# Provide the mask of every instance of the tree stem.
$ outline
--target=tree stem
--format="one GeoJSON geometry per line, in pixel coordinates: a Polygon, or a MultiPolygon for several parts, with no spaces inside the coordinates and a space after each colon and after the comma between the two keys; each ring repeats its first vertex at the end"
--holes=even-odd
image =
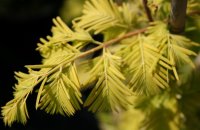
{"type": "Polygon", "coordinates": [[[185,27],[186,15],[187,4],[187,0],[171,0],[171,6],[170,19],[169,23],[170,25],[170,29],[171,33],[179,34],[183,32],[185,27]]]}
{"type": "Polygon", "coordinates": [[[147,17],[149,21],[150,22],[154,21],[153,20],[151,13],[151,11],[148,6],[147,4],[148,4],[147,0],[143,0],[143,4],[147,17]]]}
{"type": "MultiPolygon", "coordinates": [[[[113,44],[122,40],[129,37],[136,35],[140,33],[142,33],[146,31],[146,28],[142,28],[144,29],[135,30],[137,31],[130,32],[120,37],[115,38],[105,42],[98,46],[94,48],[82,53],[79,55],[75,57],[70,60],[66,61],[63,61],[63,62],[56,65],[51,69],[44,75],[41,75],[39,79],[38,77],[38,81],[33,85],[35,86],[37,85],[45,79],[45,77],[49,76],[50,75],[59,69],[61,69],[59,68],[73,61],[75,61],[75,60],[86,56],[101,49],[113,44]]],[[[35,68],[39,67],[38,70],[41,67],[38,65],[27,65],[25,67],[29,68],[33,68],[37,69],[35,68]]],[[[51,66],[45,66],[48,68],[51,66]]]]}
{"type": "Polygon", "coordinates": [[[122,40],[129,37],[136,35],[140,33],[142,33],[146,31],[146,28],[142,28],[144,29],[135,30],[137,31],[130,32],[120,37],[115,38],[105,42],[98,46],[94,48],[82,53],[82,54],[77,57],[77,58],[81,58],[86,56],[87,55],[97,51],[103,48],[113,44],[122,40]]]}

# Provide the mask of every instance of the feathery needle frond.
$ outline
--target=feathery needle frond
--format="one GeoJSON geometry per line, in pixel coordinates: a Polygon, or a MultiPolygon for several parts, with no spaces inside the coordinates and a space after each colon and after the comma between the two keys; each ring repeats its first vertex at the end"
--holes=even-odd
{"type": "Polygon", "coordinates": [[[78,27],[82,28],[88,31],[94,31],[95,34],[97,34],[111,27],[117,26],[125,28],[127,28],[127,24],[123,22],[123,19],[117,6],[113,1],[114,0],[91,0],[86,2],[84,6],[83,14],[81,17],[77,18],[73,21],[75,28],[78,27]]]}
{"type": "Polygon", "coordinates": [[[125,109],[132,103],[128,100],[132,94],[128,87],[122,82],[126,79],[120,71],[121,58],[117,56],[111,54],[108,49],[104,49],[103,56],[99,58],[99,59],[90,72],[91,76],[90,76],[89,80],[95,80],[96,84],[92,90],[90,94],[84,104],[85,106],[89,106],[89,110],[93,111],[94,112],[108,110],[112,109],[111,110],[115,111],[121,109],[125,109]]]}
{"type": "MultiPolygon", "coordinates": [[[[56,101],[53,102],[56,103],[61,103],[68,104],[67,108],[63,106],[56,104],[57,107],[53,107],[49,102],[46,102],[46,104],[41,103],[42,101],[42,97],[45,91],[47,93],[48,97],[53,95],[44,90],[48,88],[55,94],[58,94],[53,90],[51,90],[48,84],[44,84],[51,80],[49,79],[50,77],[55,79],[56,78],[51,76],[54,75],[61,69],[59,68],[64,68],[68,66],[77,59],[88,55],[103,48],[113,44],[116,43],[121,40],[143,32],[147,30],[145,29],[140,29],[126,34],[106,42],[92,49],[85,52],[80,53],[79,50],[68,44],[65,49],[62,48],[53,50],[53,55],[49,54],[45,56],[47,56],[44,60],[42,65],[27,65],[26,67],[30,70],[29,74],[21,73],[23,72],[15,73],[21,77],[23,78],[17,78],[18,80],[18,85],[16,85],[16,88],[20,88],[23,86],[24,89],[15,89],[17,97],[12,100],[2,107],[2,114],[4,118],[4,122],[10,126],[14,121],[18,121],[24,123],[26,123],[28,115],[25,104],[26,99],[35,86],[42,82],[38,92],[38,95],[36,101],[36,108],[40,107],[41,109],[45,109],[48,113],[58,112],[62,114],[66,114],[69,115],[73,114],[75,109],[79,109],[79,107],[78,103],[83,103],[80,99],[81,96],[79,92],[75,89],[70,89],[70,93],[73,91],[75,92],[75,97],[74,94],[70,95],[72,100],[68,100],[64,102],[60,100],[60,102],[56,101]],[[50,105],[50,109],[46,108],[45,104],[46,105],[50,105]],[[41,69],[38,71],[34,71],[31,69],[41,69]],[[18,114],[19,112],[22,113],[20,117],[18,114]],[[25,92],[27,93],[22,93],[25,92]],[[74,108],[71,107],[73,106],[74,108]]],[[[64,78],[59,78],[59,86],[62,86],[62,89],[60,89],[62,94],[61,95],[65,93],[67,95],[66,89],[63,85],[62,80],[64,78]]],[[[72,84],[77,83],[78,78],[74,78],[73,82],[75,83],[71,83],[70,82],[71,86],[70,88],[74,86],[72,84]],[[77,81],[75,81],[75,79],[77,79],[77,81]]],[[[72,69],[74,74],[77,70],[72,69]]],[[[59,99],[63,99],[62,97],[57,98],[59,99]]],[[[52,83],[52,85],[56,86],[58,85],[56,85],[52,83]]],[[[75,87],[79,88],[78,85],[75,87]]],[[[52,100],[56,98],[51,98],[52,100]]]]}
{"type": "Polygon", "coordinates": [[[43,74],[40,72],[36,72],[31,70],[30,69],[29,74],[26,74],[21,72],[15,73],[16,75],[16,79],[18,80],[18,84],[15,85],[14,99],[13,99],[6,104],[6,105],[2,107],[2,114],[4,118],[3,119],[6,125],[7,124],[9,127],[15,121],[21,122],[21,123],[25,124],[27,121],[28,116],[28,112],[26,106],[26,101],[28,96],[33,90],[38,81],[39,77],[43,74]]]}
{"type": "Polygon", "coordinates": [[[64,68],[61,67],[59,71],[50,75],[47,80],[45,85],[42,84],[40,88],[41,88],[41,92],[39,96],[42,98],[39,99],[38,105],[41,109],[45,109],[46,112],[51,114],[58,113],[65,115],[65,114],[69,116],[74,114],[76,109],[77,110],[80,109],[80,105],[78,104],[82,103],[81,98],[81,94],[79,90],[80,86],[80,84],[77,75],[75,65],[74,63],[70,64],[64,68]]]}
{"type": "Polygon", "coordinates": [[[127,80],[128,78],[129,85],[132,90],[138,94],[144,94],[149,95],[154,94],[159,92],[161,88],[163,89],[168,87],[168,74],[162,72],[160,69],[165,70],[168,68],[172,69],[168,60],[162,60],[165,58],[160,55],[159,50],[150,43],[148,37],[142,36],[144,35],[140,35],[135,37],[125,40],[127,41],[125,42],[130,44],[119,52],[123,59],[124,65],[128,67],[128,68],[125,73],[128,75],[127,80]],[[164,64],[159,64],[161,62],[164,64]]]}
{"type": "Polygon", "coordinates": [[[173,34],[170,34],[165,23],[159,22],[158,21],[151,24],[153,25],[149,27],[147,32],[149,35],[149,37],[155,41],[154,44],[160,51],[160,52],[165,58],[169,60],[172,65],[172,69],[176,79],[179,80],[178,73],[177,71],[179,67],[185,64],[189,64],[190,65],[194,68],[194,64],[192,60],[191,61],[191,56],[196,56],[196,53],[191,50],[191,48],[195,46],[199,46],[200,45],[196,43],[185,37],[173,34]]]}
{"type": "Polygon", "coordinates": [[[48,58],[51,54],[52,53],[56,52],[56,51],[61,49],[70,50],[75,50],[76,52],[76,49],[70,48],[72,46],[67,42],[71,42],[76,41],[80,42],[85,45],[86,44],[89,42],[90,42],[94,41],[92,37],[91,37],[89,33],[77,27],[75,31],[73,31],[62,21],[60,17],[56,17],[58,18],[53,19],[53,23],[56,25],[52,27],[52,36],[47,36],[47,40],[46,40],[43,38],[40,39],[41,43],[38,43],[38,47],[37,50],[39,50],[42,56],[46,58],[48,58]]]}

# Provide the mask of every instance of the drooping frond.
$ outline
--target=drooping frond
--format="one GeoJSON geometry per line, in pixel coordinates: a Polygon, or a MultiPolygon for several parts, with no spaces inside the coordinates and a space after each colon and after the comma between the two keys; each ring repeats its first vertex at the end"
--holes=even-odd
{"type": "Polygon", "coordinates": [[[40,72],[36,72],[31,70],[30,69],[29,74],[27,74],[20,72],[15,72],[17,81],[18,79],[18,84],[16,84],[14,88],[15,90],[14,95],[14,99],[13,99],[6,104],[6,105],[2,107],[2,116],[4,117],[3,119],[5,123],[6,124],[10,126],[11,126],[14,121],[16,121],[20,122],[24,124],[27,122],[28,114],[28,112],[26,106],[26,102],[27,98],[32,91],[35,86],[36,85],[39,78],[42,73],[40,72]]]}
{"type": "Polygon", "coordinates": [[[29,70],[28,74],[20,72],[15,74],[19,84],[15,85],[14,99],[9,102],[3,107],[2,112],[4,119],[5,124],[11,125],[14,121],[18,121],[24,123],[27,121],[28,113],[26,107],[26,100],[29,95],[33,90],[35,86],[40,84],[42,82],[38,91],[38,95],[36,101],[36,109],[39,107],[44,108],[48,112],[53,114],[58,111],[53,109],[58,106],[51,106],[53,102],[57,97],[60,105],[58,109],[61,114],[71,115],[76,111],[74,110],[80,109],[80,103],[82,103],[81,99],[80,86],[76,70],[76,67],[74,63],[75,57],[80,53],[77,49],[70,45],[67,45],[67,50],[58,49],[54,54],[44,60],[42,65],[30,65],[26,66],[29,70]],[[51,97],[48,97],[48,101],[45,97],[44,99],[44,94],[49,95],[49,93],[47,92],[52,92],[53,90],[53,94],[57,93],[53,97],[51,93],[50,93],[51,97]],[[52,90],[50,91],[43,91],[47,89],[52,90]],[[31,70],[35,68],[37,70],[31,70]],[[46,105],[49,107],[46,109],[46,105]],[[50,105],[48,104],[50,101],[50,105]]]}
{"type": "Polygon", "coordinates": [[[149,95],[154,94],[159,92],[161,88],[163,89],[168,87],[169,86],[168,81],[169,83],[169,75],[167,71],[167,69],[171,69],[171,67],[169,61],[160,54],[158,49],[156,48],[150,43],[148,38],[142,35],[139,35],[139,36],[128,39],[124,42],[129,44],[120,52],[123,58],[123,60],[125,67],[127,67],[126,73],[128,78],[129,85],[132,89],[132,90],[138,94],[144,94],[149,95]]]}
{"type": "Polygon", "coordinates": [[[83,11],[83,15],[81,17],[77,18],[74,20],[74,24],[75,28],[78,27],[82,28],[88,31],[94,31],[95,34],[97,34],[111,27],[118,26],[118,27],[127,28],[127,24],[125,23],[124,22],[119,10],[117,6],[113,1],[114,0],[89,0],[91,1],[86,1],[84,7],[83,11]]]}
{"type": "Polygon", "coordinates": [[[46,112],[51,114],[58,113],[65,115],[72,115],[74,114],[76,110],[80,109],[80,105],[78,104],[82,103],[81,98],[80,87],[80,83],[77,74],[76,67],[74,61],[76,57],[80,52],[77,49],[70,45],[67,45],[68,49],[66,50],[58,50],[52,55],[48,58],[43,60],[43,65],[28,66],[26,66],[30,68],[34,68],[38,67],[44,69],[43,67],[48,66],[53,68],[48,71],[48,74],[41,84],[40,88],[39,89],[36,104],[36,110],[38,107],[45,110],[46,112]]]}
{"type": "Polygon", "coordinates": [[[6,105],[2,107],[2,116],[4,117],[3,120],[6,125],[11,126],[13,123],[14,122],[16,121],[21,123],[24,124],[27,122],[28,114],[27,108],[26,105],[26,100],[22,99],[20,100],[15,98],[15,99],[10,100],[6,105]]]}
{"type": "Polygon", "coordinates": [[[40,98],[38,102],[38,107],[41,109],[43,109],[48,113],[52,114],[59,113],[63,115],[67,115],[69,116],[74,114],[75,112],[75,110],[79,110],[80,109],[80,105],[78,104],[82,103],[81,98],[80,88],[80,84],[77,76],[76,67],[74,63],[72,64],[68,64],[70,65],[63,67],[65,68],[60,67],[60,71],[58,71],[50,75],[46,81],[46,82],[42,88],[40,98]]]}
{"type": "Polygon", "coordinates": [[[108,50],[104,50],[103,56],[99,58],[98,62],[95,65],[90,72],[91,75],[89,80],[94,80],[94,77],[96,82],[96,83],[90,94],[86,100],[84,104],[85,106],[89,106],[89,110],[93,111],[93,112],[106,110],[110,110],[126,109],[128,105],[132,104],[129,102],[129,98],[132,94],[128,87],[124,85],[123,81],[126,79],[120,71],[121,58],[111,54],[108,50]]]}
{"type": "MultiPolygon", "coordinates": [[[[150,28],[149,26],[149,37],[151,37],[151,39],[155,41],[154,43],[159,50],[161,51],[162,55],[168,59],[171,63],[173,65],[174,65],[172,69],[173,69],[174,73],[177,73],[175,72],[178,66],[179,68],[180,66],[185,64],[189,64],[194,67],[193,61],[192,61],[190,56],[196,56],[196,53],[191,50],[191,48],[195,46],[199,46],[198,44],[185,37],[179,35],[171,34],[170,33],[167,28],[166,24],[161,22],[154,22],[150,28]]],[[[178,79],[178,76],[176,76],[176,79],[178,79]]]]}
{"type": "Polygon", "coordinates": [[[77,27],[75,31],[73,31],[62,21],[60,17],[56,17],[58,18],[53,19],[53,23],[56,25],[52,27],[52,36],[47,36],[47,40],[46,40],[43,38],[40,39],[41,43],[38,44],[38,46],[37,50],[39,50],[43,57],[44,56],[46,58],[50,56],[53,52],[58,50],[61,49],[67,49],[69,43],[67,42],[72,42],[77,41],[82,43],[83,44],[87,43],[94,40],[92,38],[89,34],[89,33],[77,27]]]}

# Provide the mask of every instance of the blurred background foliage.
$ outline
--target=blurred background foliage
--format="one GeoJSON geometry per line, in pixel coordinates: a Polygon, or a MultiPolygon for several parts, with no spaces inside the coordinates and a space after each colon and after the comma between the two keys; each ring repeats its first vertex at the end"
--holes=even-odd
{"type": "Polygon", "coordinates": [[[68,25],[72,23],[70,22],[76,17],[80,16],[82,13],[83,5],[85,1],[86,0],[64,0],[63,4],[59,12],[60,16],[68,25]]]}

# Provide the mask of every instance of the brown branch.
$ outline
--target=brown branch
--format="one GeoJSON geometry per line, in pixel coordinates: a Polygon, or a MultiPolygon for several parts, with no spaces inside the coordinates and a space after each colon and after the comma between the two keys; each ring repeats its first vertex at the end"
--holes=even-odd
{"type": "MultiPolygon", "coordinates": [[[[54,65],[45,66],[43,67],[47,68],[55,66],[54,67],[53,69],[49,71],[47,75],[51,74],[51,73],[60,68],[60,66],[64,65],[75,60],[86,56],[97,51],[101,49],[109,46],[122,40],[126,38],[128,38],[132,36],[137,35],[137,34],[145,32],[148,29],[144,28],[142,29],[141,29],[127,33],[122,36],[112,39],[108,41],[104,42],[100,45],[85,52],[84,52],[68,61],[64,61],[61,63],[60,64],[62,65],[58,65],[56,64],[54,65]]],[[[41,68],[41,65],[27,65],[24,67],[31,68],[35,68],[33,69],[41,68]]]]}
{"type": "Polygon", "coordinates": [[[200,15],[200,10],[195,10],[190,12],[189,11],[188,15],[200,15]]]}
{"type": "Polygon", "coordinates": [[[137,35],[137,34],[145,32],[148,29],[144,28],[142,29],[136,30],[125,34],[122,36],[112,39],[108,41],[104,42],[100,45],[85,52],[84,52],[77,56],[73,58],[72,59],[67,61],[63,61],[62,63],[58,63],[61,65],[56,64],[52,65],[45,65],[47,66],[39,65],[26,65],[25,67],[34,69],[38,69],[42,67],[44,68],[48,68],[55,67],[49,71],[45,76],[50,74],[57,70],[58,69],[62,66],[69,63],[70,62],[75,61],[77,59],[84,57],[101,49],[109,46],[122,40],[126,38],[128,38],[132,36],[137,35]]]}
{"type": "Polygon", "coordinates": [[[171,6],[170,19],[169,23],[170,25],[170,29],[171,33],[173,33],[178,34],[183,32],[185,27],[186,15],[187,4],[187,0],[171,0],[171,6]]]}
{"type": "Polygon", "coordinates": [[[135,30],[137,31],[130,32],[120,37],[115,38],[105,42],[98,46],[85,52],[84,52],[77,57],[78,58],[80,58],[85,57],[85,56],[97,51],[103,48],[113,44],[122,40],[129,37],[136,35],[140,33],[142,33],[146,31],[146,28],[142,28],[144,29],[135,30]]]}
{"type": "Polygon", "coordinates": [[[147,17],[149,21],[149,22],[153,22],[153,17],[152,19],[151,11],[148,6],[147,4],[148,4],[147,0],[143,0],[143,4],[147,17]]]}
{"type": "MultiPolygon", "coordinates": [[[[142,28],[144,29],[135,30],[137,31],[130,32],[120,37],[115,38],[105,42],[98,46],[85,52],[84,52],[68,61],[63,61],[63,62],[56,65],[57,64],[50,66],[45,66],[48,68],[54,66],[53,68],[49,70],[46,74],[40,76],[40,77],[36,83],[33,85],[35,86],[37,85],[45,79],[45,77],[49,76],[50,75],[65,65],[73,61],[75,61],[75,60],[86,56],[103,48],[118,42],[126,38],[136,35],[140,33],[142,33],[146,31],[146,28],[142,28]]],[[[42,67],[39,65],[27,65],[24,67],[35,69],[39,69],[42,67]]]]}

